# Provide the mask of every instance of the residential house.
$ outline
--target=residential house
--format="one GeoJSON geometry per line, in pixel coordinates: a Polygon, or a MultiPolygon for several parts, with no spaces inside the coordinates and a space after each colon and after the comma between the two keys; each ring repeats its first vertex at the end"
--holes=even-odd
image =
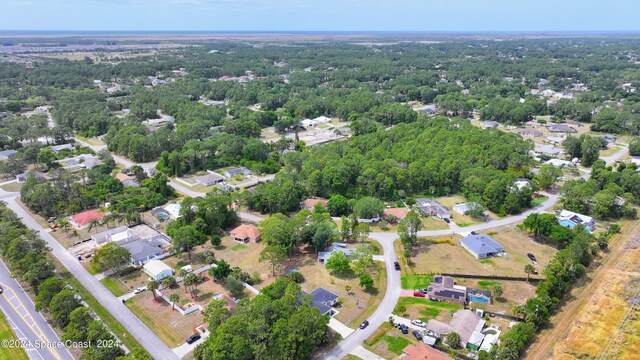
{"type": "Polygon", "coordinates": [[[484,334],[481,333],[486,323],[481,317],[472,311],[466,309],[464,310],[459,310],[455,312],[451,321],[447,324],[438,320],[432,319],[427,322],[427,329],[438,335],[439,337],[443,337],[448,333],[454,331],[461,337],[460,346],[474,350],[478,350],[480,347],[484,339],[484,334]]]}
{"type": "Polygon", "coordinates": [[[615,143],[616,139],[616,137],[612,135],[607,134],[602,137],[608,143],[615,143]]]}
{"type": "Polygon", "coordinates": [[[74,148],[71,144],[63,144],[61,145],[55,145],[50,147],[53,152],[57,154],[59,152],[64,149],[67,149],[73,152],[74,148]]]}
{"type": "Polygon", "coordinates": [[[322,206],[326,207],[327,205],[327,201],[326,199],[316,198],[310,198],[301,202],[300,205],[301,210],[313,210],[318,203],[322,204],[322,206]]]}
{"type": "Polygon", "coordinates": [[[170,219],[175,220],[181,217],[183,215],[180,215],[181,205],[177,203],[172,203],[165,206],[164,209],[169,215],[170,219]]]}
{"type": "Polygon", "coordinates": [[[231,169],[225,171],[224,174],[227,177],[234,177],[235,175],[242,174],[242,176],[247,176],[251,175],[251,171],[245,167],[240,167],[231,169]]]}
{"type": "Polygon", "coordinates": [[[244,243],[252,241],[255,242],[259,241],[261,237],[261,234],[257,227],[251,224],[242,224],[234,229],[230,232],[235,241],[244,242],[244,243]]]}
{"type": "Polygon", "coordinates": [[[424,108],[424,112],[428,115],[432,116],[436,114],[436,110],[431,108],[424,108]]]}
{"type": "MultiPolygon", "coordinates": [[[[311,292],[312,306],[318,309],[322,315],[333,315],[333,307],[338,304],[339,296],[323,288],[317,288],[311,292]]],[[[301,290],[301,294],[305,295],[309,293],[302,291],[301,290]]]]}
{"type": "Polygon", "coordinates": [[[553,145],[559,145],[563,143],[566,139],[566,135],[562,134],[558,136],[550,136],[545,138],[544,141],[546,143],[553,145]]]}
{"type": "Polygon", "coordinates": [[[10,157],[14,156],[17,152],[16,150],[3,150],[5,151],[0,151],[0,161],[7,161],[10,157]]]}
{"type": "Polygon", "coordinates": [[[586,230],[591,231],[595,228],[595,221],[592,217],[585,215],[573,212],[566,210],[561,210],[557,215],[558,220],[560,225],[569,228],[573,228],[579,224],[583,226],[586,230]]]}
{"type": "Polygon", "coordinates": [[[317,124],[314,120],[308,119],[304,119],[299,123],[306,129],[307,129],[315,127],[317,124]]]}
{"type": "Polygon", "coordinates": [[[401,208],[385,208],[383,212],[384,216],[387,217],[392,217],[396,219],[402,219],[407,215],[410,210],[408,208],[404,207],[399,207],[401,208]]]}
{"type": "Polygon", "coordinates": [[[134,265],[141,265],[146,263],[163,254],[164,252],[164,242],[157,238],[154,237],[149,239],[138,239],[121,245],[121,247],[127,249],[131,256],[131,263],[134,265]]]}
{"type": "Polygon", "coordinates": [[[480,122],[480,126],[485,129],[488,128],[498,128],[500,124],[498,122],[490,120],[485,120],[487,121],[482,121],[480,122]]]}
{"type": "Polygon", "coordinates": [[[523,126],[531,128],[535,128],[540,126],[541,124],[536,120],[532,120],[522,123],[523,126]]]}
{"type": "Polygon", "coordinates": [[[199,175],[196,179],[199,183],[204,185],[207,186],[211,186],[225,181],[225,178],[221,175],[214,173],[208,173],[208,174],[200,176],[199,175]]]}
{"type": "Polygon", "coordinates": [[[122,182],[126,180],[130,180],[131,178],[131,177],[124,173],[119,173],[114,176],[114,177],[120,181],[122,182]]]}
{"type": "Polygon", "coordinates": [[[81,154],[76,156],[63,159],[56,161],[60,164],[62,164],[64,169],[71,169],[78,168],[91,169],[96,166],[102,164],[102,161],[97,157],[91,154],[81,154]]]}
{"type": "Polygon", "coordinates": [[[428,216],[432,216],[437,217],[441,219],[450,218],[450,214],[448,210],[445,206],[433,199],[420,198],[416,200],[416,206],[424,212],[428,216]]]}
{"type": "Polygon", "coordinates": [[[149,260],[143,267],[143,271],[153,279],[159,281],[165,278],[172,276],[173,272],[172,268],[167,265],[163,262],[159,260],[149,260]]]}
{"type": "Polygon", "coordinates": [[[525,178],[517,178],[514,183],[514,188],[518,188],[516,189],[521,190],[526,187],[527,187],[531,188],[531,184],[529,179],[525,178]]]}
{"type": "Polygon", "coordinates": [[[335,242],[337,243],[332,243],[329,247],[325,248],[325,250],[318,253],[318,261],[326,264],[326,260],[330,258],[331,255],[335,252],[342,252],[347,257],[351,257],[353,250],[348,248],[345,243],[339,243],[335,242]]]}
{"type": "Polygon", "coordinates": [[[547,129],[551,132],[572,133],[577,133],[576,129],[568,125],[564,124],[547,124],[547,129]]]}
{"type": "Polygon", "coordinates": [[[119,245],[119,244],[128,239],[134,236],[134,233],[130,231],[127,226],[122,226],[111,229],[91,235],[91,239],[97,243],[95,244],[101,245],[109,242],[113,242],[119,245]]]}
{"type": "Polygon", "coordinates": [[[558,156],[563,151],[559,149],[551,146],[539,146],[534,149],[534,153],[537,155],[554,156],[558,156]]]}
{"type": "Polygon", "coordinates": [[[567,166],[571,166],[573,164],[569,161],[557,159],[551,159],[547,161],[543,164],[548,164],[552,165],[556,167],[562,168],[567,166]]]}
{"type": "Polygon", "coordinates": [[[504,249],[502,245],[489,236],[485,234],[479,234],[477,235],[470,235],[463,238],[461,242],[461,246],[471,253],[475,257],[478,259],[482,259],[501,255],[504,253],[504,249]]]}
{"type": "Polygon", "coordinates": [[[105,217],[106,213],[101,213],[96,210],[90,210],[72,215],[69,219],[70,224],[77,229],[82,230],[88,228],[94,219],[100,221],[105,217]]]}
{"type": "Polygon", "coordinates": [[[332,122],[332,119],[328,117],[324,116],[320,116],[318,117],[313,119],[313,122],[314,120],[316,124],[328,124],[332,122]]]}
{"type": "Polygon", "coordinates": [[[520,129],[516,131],[518,132],[517,133],[524,137],[542,137],[543,135],[543,133],[541,131],[533,129],[520,129]]]}
{"type": "Polygon", "coordinates": [[[136,187],[140,186],[139,182],[137,180],[133,179],[127,179],[123,181],[122,182],[123,186],[126,187],[136,187]]]}
{"type": "Polygon", "coordinates": [[[411,344],[407,346],[402,350],[402,354],[394,358],[394,360],[449,360],[452,358],[447,355],[431,347],[424,343],[417,344],[411,344]]]}
{"type": "Polygon", "coordinates": [[[439,301],[464,305],[466,302],[466,288],[464,287],[455,285],[454,278],[452,277],[440,275],[435,275],[432,282],[427,289],[427,295],[430,300],[439,301]]]}
{"type": "Polygon", "coordinates": [[[458,203],[453,205],[453,210],[462,215],[466,215],[470,213],[470,208],[474,206],[480,206],[480,204],[474,202],[471,202],[467,203],[458,203]]]}
{"type": "Polygon", "coordinates": [[[44,182],[47,180],[44,174],[38,171],[32,171],[28,173],[23,173],[16,175],[16,180],[20,183],[22,183],[26,181],[29,176],[34,176],[37,181],[40,182],[44,182]]]}

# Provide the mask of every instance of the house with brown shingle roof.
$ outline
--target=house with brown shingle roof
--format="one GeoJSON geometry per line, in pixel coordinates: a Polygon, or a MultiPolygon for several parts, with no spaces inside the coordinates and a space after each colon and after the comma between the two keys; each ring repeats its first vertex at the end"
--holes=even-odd
{"type": "Polygon", "coordinates": [[[409,211],[409,209],[404,207],[400,208],[388,208],[384,209],[383,214],[386,216],[392,216],[398,219],[402,219],[406,216],[409,211]]]}
{"type": "Polygon", "coordinates": [[[429,346],[424,343],[418,344],[411,344],[404,348],[401,355],[394,358],[394,360],[450,360],[451,358],[447,355],[429,346]]]}
{"type": "Polygon", "coordinates": [[[327,206],[327,201],[326,199],[316,198],[310,198],[301,202],[300,205],[301,210],[313,210],[316,204],[320,203],[321,204],[325,207],[327,206]]]}
{"type": "Polygon", "coordinates": [[[256,242],[260,240],[261,234],[257,227],[253,225],[249,224],[242,224],[230,232],[232,237],[237,241],[246,243],[251,241],[256,242]]]}

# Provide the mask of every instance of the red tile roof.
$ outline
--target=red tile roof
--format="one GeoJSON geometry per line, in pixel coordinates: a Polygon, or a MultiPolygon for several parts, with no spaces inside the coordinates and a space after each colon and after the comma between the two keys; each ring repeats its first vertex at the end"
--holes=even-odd
{"type": "Polygon", "coordinates": [[[119,173],[115,175],[115,178],[121,181],[127,180],[131,178],[127,175],[123,173],[119,173]]]}
{"type": "Polygon", "coordinates": [[[231,235],[235,238],[240,239],[244,239],[248,238],[254,240],[254,241],[260,238],[261,234],[255,225],[247,224],[242,224],[236,228],[231,231],[231,235]]]}
{"type": "Polygon", "coordinates": [[[76,214],[70,217],[76,223],[82,226],[87,225],[91,222],[92,219],[102,220],[105,216],[105,214],[104,213],[100,213],[96,210],[91,210],[76,214]]]}

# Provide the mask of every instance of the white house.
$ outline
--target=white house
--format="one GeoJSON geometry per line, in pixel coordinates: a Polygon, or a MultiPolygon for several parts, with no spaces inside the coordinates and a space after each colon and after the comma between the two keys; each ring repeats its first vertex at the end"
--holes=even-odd
{"type": "Polygon", "coordinates": [[[171,203],[173,204],[169,204],[163,208],[169,213],[170,219],[175,220],[181,217],[180,213],[181,205],[177,203],[171,203]]]}
{"type": "Polygon", "coordinates": [[[560,225],[569,228],[573,228],[579,224],[583,225],[586,230],[591,231],[595,228],[595,221],[592,217],[585,215],[566,210],[561,210],[557,215],[558,220],[560,225]]]}
{"type": "Polygon", "coordinates": [[[143,267],[144,272],[152,278],[159,281],[165,278],[173,275],[173,269],[167,265],[163,262],[159,260],[149,260],[143,267]]]}
{"type": "Polygon", "coordinates": [[[530,180],[526,178],[518,178],[514,183],[514,187],[518,189],[519,190],[521,190],[526,187],[531,187],[530,180]]]}
{"type": "Polygon", "coordinates": [[[300,122],[303,127],[306,128],[312,128],[316,126],[318,124],[313,120],[309,119],[305,119],[300,122]]]}
{"type": "Polygon", "coordinates": [[[561,168],[566,166],[570,166],[572,163],[568,161],[564,160],[556,159],[550,159],[544,163],[545,165],[548,164],[561,168]]]}
{"type": "Polygon", "coordinates": [[[312,121],[313,121],[317,124],[327,124],[331,123],[332,119],[325,116],[320,116],[318,117],[313,119],[312,121]]]}

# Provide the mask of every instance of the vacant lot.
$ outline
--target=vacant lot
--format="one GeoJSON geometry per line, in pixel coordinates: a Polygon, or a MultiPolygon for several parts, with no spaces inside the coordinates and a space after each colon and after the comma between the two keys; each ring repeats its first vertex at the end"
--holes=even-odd
{"type": "Polygon", "coordinates": [[[120,296],[128,293],[134,290],[138,287],[142,287],[148,285],[149,277],[141,270],[143,269],[139,269],[131,273],[125,275],[109,276],[100,281],[116,296],[120,296]]]}
{"type": "Polygon", "coordinates": [[[186,338],[190,335],[194,333],[194,328],[203,323],[204,319],[202,315],[197,311],[188,315],[184,316],[177,311],[173,310],[171,305],[161,300],[155,302],[151,292],[146,291],[125,302],[126,306],[162,340],[166,344],[172,348],[183,344],[186,338]]]}
{"type": "Polygon", "coordinates": [[[460,237],[455,235],[433,238],[426,238],[415,247],[413,260],[414,264],[413,273],[419,274],[438,273],[456,273],[486,275],[499,275],[525,277],[524,266],[531,263],[526,253],[533,253],[539,262],[538,269],[542,270],[557,251],[553,248],[534,242],[529,235],[516,229],[514,225],[509,225],[494,229],[489,235],[502,244],[507,252],[507,256],[479,260],[459,245],[460,237]],[[435,244],[429,241],[441,241],[451,239],[455,245],[445,243],[435,244]]]}
{"type": "Polygon", "coordinates": [[[317,261],[317,256],[311,247],[303,247],[300,253],[287,262],[286,269],[296,269],[304,275],[306,281],[301,284],[303,290],[310,292],[317,288],[322,287],[340,296],[341,307],[337,308],[338,313],[336,319],[351,327],[355,327],[370,314],[373,312],[383,297],[386,290],[386,272],[382,262],[374,262],[376,268],[369,273],[374,279],[374,288],[365,291],[359,285],[359,278],[352,273],[348,273],[344,275],[331,275],[323,264],[317,261]],[[345,286],[351,286],[349,293],[345,290],[345,286]]]}
{"type": "Polygon", "coordinates": [[[226,236],[222,238],[222,243],[220,247],[214,247],[209,244],[205,244],[204,247],[214,252],[216,259],[223,259],[233,267],[237,266],[250,274],[258,272],[262,280],[256,287],[260,289],[276,280],[272,275],[269,262],[259,262],[260,253],[266,246],[264,242],[255,243],[251,242],[245,244],[235,241],[231,236],[226,236]]]}
{"type": "MultiPolygon", "coordinates": [[[[22,360],[26,360],[30,358],[28,358],[26,352],[23,348],[19,347],[4,347],[0,355],[1,359],[22,360]]],[[[7,340],[17,340],[17,339],[4,315],[4,313],[0,312],[0,339],[7,340]]]]}

